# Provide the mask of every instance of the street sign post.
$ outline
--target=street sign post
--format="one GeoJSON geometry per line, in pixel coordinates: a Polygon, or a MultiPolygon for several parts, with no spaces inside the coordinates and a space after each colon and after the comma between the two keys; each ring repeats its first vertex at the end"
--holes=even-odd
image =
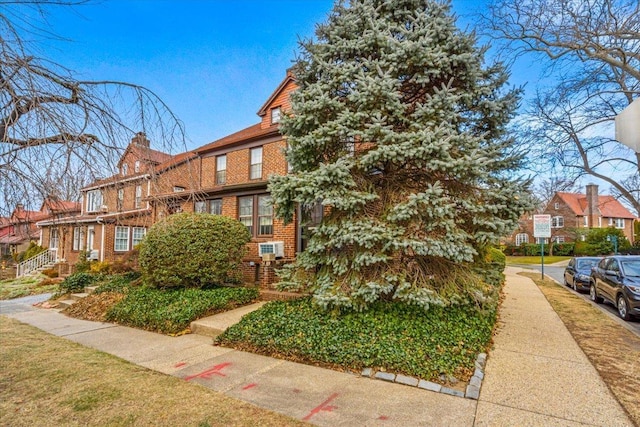
{"type": "Polygon", "coordinates": [[[541,268],[542,280],[544,280],[544,238],[551,238],[551,215],[543,215],[533,215],[534,237],[541,238],[541,268]]]}

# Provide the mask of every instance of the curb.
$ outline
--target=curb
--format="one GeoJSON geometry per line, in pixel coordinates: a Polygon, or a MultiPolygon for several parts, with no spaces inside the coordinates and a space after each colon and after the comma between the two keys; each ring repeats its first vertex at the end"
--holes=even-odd
{"type": "Polygon", "coordinates": [[[487,353],[480,353],[477,357],[475,363],[475,369],[474,374],[469,381],[464,392],[443,386],[442,385],[431,381],[427,381],[422,379],[388,372],[375,371],[371,368],[366,368],[359,374],[364,377],[415,387],[430,391],[476,400],[478,400],[482,383],[487,357],[487,353]]]}

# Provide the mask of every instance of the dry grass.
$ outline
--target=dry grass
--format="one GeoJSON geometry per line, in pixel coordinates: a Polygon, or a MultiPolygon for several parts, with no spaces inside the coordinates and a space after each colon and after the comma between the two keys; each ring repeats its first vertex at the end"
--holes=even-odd
{"type": "Polygon", "coordinates": [[[615,321],[587,302],[566,290],[550,280],[541,281],[538,273],[520,273],[530,278],[536,283],[598,372],[616,398],[627,412],[636,426],[640,426],[640,338],[621,326],[615,321]]]}
{"type": "Polygon", "coordinates": [[[43,275],[36,276],[28,276],[20,278],[11,278],[0,281],[0,299],[4,300],[45,293],[53,293],[58,290],[59,284],[62,279],[51,279],[43,275]]]}
{"type": "Polygon", "coordinates": [[[234,399],[194,384],[187,383],[177,378],[154,372],[121,360],[115,357],[48,334],[12,319],[0,315],[0,424],[8,426],[62,425],[69,426],[91,425],[108,426],[131,426],[135,425],[172,426],[276,426],[304,425],[298,421],[234,399]]]}

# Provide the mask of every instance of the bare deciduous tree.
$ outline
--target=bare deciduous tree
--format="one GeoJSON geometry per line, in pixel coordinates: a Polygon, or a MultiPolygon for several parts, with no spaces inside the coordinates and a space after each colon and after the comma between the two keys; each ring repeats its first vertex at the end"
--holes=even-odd
{"type": "Polygon", "coordinates": [[[544,159],[545,163],[562,168],[564,174],[573,180],[579,176],[590,175],[611,185],[611,191],[640,213],[639,162],[640,156],[614,139],[614,117],[640,95],[640,7],[637,0],[493,0],[483,20],[493,38],[502,42],[501,46],[513,57],[524,55],[545,65],[544,78],[537,89],[536,96],[522,121],[523,142],[532,148],[532,158],[544,159]]]}
{"type": "Polygon", "coordinates": [[[2,195],[0,199],[0,215],[5,214],[18,202],[36,206],[48,194],[65,192],[64,182],[82,177],[83,182],[113,173],[119,156],[135,132],[142,131],[148,134],[157,149],[168,152],[185,151],[184,130],[182,124],[158,96],[153,91],[135,84],[117,81],[93,81],[76,79],[72,71],[61,65],[37,55],[38,47],[33,41],[27,41],[25,34],[39,36],[31,38],[54,37],[53,32],[34,25],[32,20],[26,18],[26,9],[38,16],[46,16],[47,7],[72,6],[86,3],[82,0],[57,1],[38,0],[21,2],[0,1],[0,178],[2,195]]]}

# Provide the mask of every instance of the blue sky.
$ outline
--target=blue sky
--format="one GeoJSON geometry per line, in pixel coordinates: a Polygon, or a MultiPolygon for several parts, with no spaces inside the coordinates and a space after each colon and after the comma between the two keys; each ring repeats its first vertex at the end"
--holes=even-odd
{"type": "MultiPolygon", "coordinates": [[[[69,41],[43,40],[43,55],[75,71],[81,79],[127,81],[145,86],[157,93],[185,124],[189,138],[188,149],[200,146],[258,122],[256,113],[284,77],[298,50],[298,39],[313,36],[315,24],[324,21],[333,4],[332,0],[108,0],[75,8],[52,8],[48,20],[52,31],[69,41]]],[[[484,2],[471,0],[453,0],[453,9],[460,18],[458,26],[465,27],[471,23],[470,16],[484,2]]],[[[513,83],[520,85],[537,76],[514,73],[513,83]]]]}

